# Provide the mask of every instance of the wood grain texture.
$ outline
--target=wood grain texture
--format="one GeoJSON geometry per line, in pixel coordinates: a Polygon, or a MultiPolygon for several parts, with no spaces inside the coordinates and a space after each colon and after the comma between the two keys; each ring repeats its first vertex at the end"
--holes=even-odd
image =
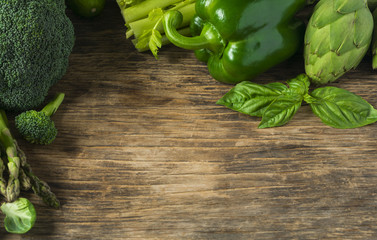
{"type": "MultiPolygon", "coordinates": [[[[158,62],[150,53],[138,53],[125,37],[124,22],[114,1],[108,1],[104,14],[93,20],[81,19],[68,12],[75,26],[77,39],[67,74],[51,91],[51,95],[58,91],[66,92],[66,99],[54,118],[59,131],[58,137],[53,144],[45,147],[37,146],[19,140],[36,174],[48,182],[62,203],[61,210],[48,209],[33,194],[25,194],[34,202],[38,215],[37,222],[30,232],[22,236],[8,234],[0,227],[0,240],[29,240],[178,239],[377,239],[377,171],[376,142],[377,124],[350,130],[338,130],[326,126],[304,105],[291,122],[283,127],[261,130],[257,128],[260,119],[246,116],[214,103],[232,87],[212,80],[205,65],[197,61],[193,53],[170,46],[162,49],[158,62]]],[[[371,71],[369,55],[358,69],[349,73],[333,85],[344,88],[360,95],[377,108],[377,74],[371,71]]],[[[259,76],[255,82],[284,81],[303,72],[302,57],[297,56],[259,76]]]]}

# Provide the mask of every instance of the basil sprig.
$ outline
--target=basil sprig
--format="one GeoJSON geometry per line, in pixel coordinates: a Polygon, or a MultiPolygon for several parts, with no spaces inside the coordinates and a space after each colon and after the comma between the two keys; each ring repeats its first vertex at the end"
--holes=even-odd
{"type": "Polygon", "coordinates": [[[377,110],[366,101],[359,96],[352,93],[346,90],[334,87],[322,87],[314,90],[311,94],[311,98],[306,100],[310,105],[314,113],[326,124],[332,127],[344,129],[361,127],[373,123],[377,121],[377,110]]]}
{"type": "Polygon", "coordinates": [[[317,88],[309,94],[309,89],[310,83],[309,79],[304,73],[295,78],[287,81],[287,85],[280,83],[258,84],[246,81],[238,84],[222,97],[217,104],[226,106],[231,109],[251,116],[263,117],[258,127],[261,128],[275,127],[284,125],[291,120],[301,106],[303,101],[309,104],[314,114],[320,118],[322,122],[332,127],[343,129],[361,127],[373,123],[377,121],[377,110],[361,97],[341,88],[331,87],[327,87],[317,88]]]}
{"type": "Polygon", "coordinates": [[[262,117],[263,113],[270,104],[276,100],[287,88],[284,84],[280,83],[276,83],[261,85],[254,83],[245,81],[238,84],[222,97],[217,103],[218,104],[223,105],[231,109],[251,116],[262,117]]]}

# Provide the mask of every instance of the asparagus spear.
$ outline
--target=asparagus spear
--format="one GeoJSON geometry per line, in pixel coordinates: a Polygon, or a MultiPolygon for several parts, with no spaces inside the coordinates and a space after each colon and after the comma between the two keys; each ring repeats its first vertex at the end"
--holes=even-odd
{"type": "Polygon", "coordinates": [[[6,189],[7,183],[5,177],[3,176],[4,172],[6,169],[4,162],[2,158],[0,158],[0,194],[4,196],[5,198],[6,196],[6,189]]]}
{"type": "Polygon", "coordinates": [[[27,176],[22,167],[22,162],[21,164],[21,168],[19,174],[20,186],[22,191],[27,191],[31,189],[32,187],[31,181],[29,177],[27,176]]]}
{"type": "Polygon", "coordinates": [[[8,127],[8,121],[4,110],[0,110],[0,143],[6,155],[8,161],[7,165],[9,173],[9,177],[8,182],[6,189],[6,198],[8,202],[12,202],[16,200],[20,193],[20,185],[19,176],[20,160],[17,154],[17,149],[14,140],[8,127]]]}
{"type": "Polygon", "coordinates": [[[19,156],[21,165],[21,169],[30,180],[30,183],[34,193],[40,197],[46,205],[47,205],[54,208],[58,208],[60,207],[60,203],[56,196],[51,190],[48,184],[45,182],[41,180],[33,173],[31,168],[29,164],[27,163],[27,159],[25,154],[19,147],[19,146],[15,140],[15,145],[19,156]]]}
{"type": "Polygon", "coordinates": [[[19,197],[20,189],[27,190],[32,188],[35,194],[42,198],[42,199],[48,206],[56,208],[60,207],[60,204],[54,193],[53,194],[47,183],[39,179],[32,171],[30,166],[27,162],[26,155],[20,148],[16,140],[13,138],[9,129],[6,115],[4,111],[0,109],[0,144],[2,147],[8,162],[7,164],[9,173],[8,182],[6,185],[5,191],[2,190],[2,184],[6,183],[2,174],[5,169],[5,165],[3,161],[1,161],[0,166],[1,175],[0,176],[0,193],[5,195],[7,202],[13,202],[19,197]]]}

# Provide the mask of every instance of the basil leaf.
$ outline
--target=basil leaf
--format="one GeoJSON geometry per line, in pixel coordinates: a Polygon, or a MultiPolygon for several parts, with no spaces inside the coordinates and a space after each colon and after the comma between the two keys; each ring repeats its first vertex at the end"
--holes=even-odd
{"type": "Polygon", "coordinates": [[[295,78],[288,80],[287,83],[289,86],[289,90],[287,91],[295,94],[298,94],[303,96],[307,94],[309,91],[310,82],[308,76],[305,74],[301,74],[295,78]]]}
{"type": "Polygon", "coordinates": [[[295,78],[288,80],[287,83],[290,87],[282,91],[281,95],[274,100],[263,113],[261,122],[258,127],[260,128],[264,128],[281,126],[285,124],[290,121],[301,106],[304,96],[308,94],[309,90],[310,83],[309,79],[306,74],[301,74],[295,78]]]}
{"type": "Polygon", "coordinates": [[[4,220],[4,225],[7,231],[11,233],[15,233],[22,234],[28,232],[33,226],[35,222],[36,218],[36,212],[34,207],[32,203],[28,199],[24,198],[20,198],[15,201],[8,203],[3,203],[1,206],[1,210],[6,216],[4,220]]]}
{"type": "Polygon", "coordinates": [[[332,127],[343,129],[361,127],[373,123],[377,121],[377,110],[366,101],[359,96],[352,93],[344,89],[333,87],[322,87],[314,90],[309,98],[305,98],[305,101],[309,103],[314,113],[326,124],[332,127]]]}
{"type": "Polygon", "coordinates": [[[300,94],[294,95],[282,95],[277,98],[274,102],[269,105],[267,109],[263,112],[262,120],[257,128],[264,128],[281,126],[285,124],[291,120],[297,111],[300,107],[302,102],[303,96],[299,95],[300,94]]]}
{"type": "Polygon", "coordinates": [[[286,85],[282,83],[278,82],[275,82],[271,83],[264,85],[266,87],[277,91],[281,93],[282,92],[287,90],[288,89],[286,85]]]}
{"type": "Polygon", "coordinates": [[[261,117],[266,108],[278,97],[288,88],[283,83],[273,83],[262,85],[246,81],[245,81],[238,84],[227,93],[219,100],[218,99],[217,104],[226,106],[231,109],[248,115],[253,116],[261,117]]]}

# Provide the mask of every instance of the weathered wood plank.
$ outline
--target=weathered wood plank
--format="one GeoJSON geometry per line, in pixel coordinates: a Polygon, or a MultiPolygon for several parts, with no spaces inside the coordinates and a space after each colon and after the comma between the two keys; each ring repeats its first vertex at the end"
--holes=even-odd
{"type": "MultiPolygon", "coordinates": [[[[9,235],[0,227],[0,238],[5,240],[22,239],[34,240],[103,239],[377,239],[377,197],[376,124],[352,130],[338,130],[325,126],[311,112],[308,106],[303,106],[291,122],[284,127],[260,130],[257,126],[260,120],[231,111],[214,103],[232,87],[216,82],[209,76],[206,66],[196,60],[193,53],[170,46],[162,50],[158,62],[150,54],[136,52],[129,40],[125,40],[123,21],[114,2],[109,1],[104,14],[97,19],[87,20],[70,15],[75,25],[77,40],[68,73],[50,92],[66,91],[66,100],[54,117],[60,135],[52,145],[40,147],[20,141],[36,174],[48,182],[63,204],[61,210],[48,209],[32,194],[26,195],[36,204],[38,219],[33,229],[24,236],[9,235]]],[[[367,58],[358,69],[347,74],[336,85],[361,95],[373,105],[377,107],[377,75],[372,72],[367,58]]],[[[298,56],[272,69],[254,80],[258,82],[284,81],[303,72],[301,56],[298,56]]]]}

